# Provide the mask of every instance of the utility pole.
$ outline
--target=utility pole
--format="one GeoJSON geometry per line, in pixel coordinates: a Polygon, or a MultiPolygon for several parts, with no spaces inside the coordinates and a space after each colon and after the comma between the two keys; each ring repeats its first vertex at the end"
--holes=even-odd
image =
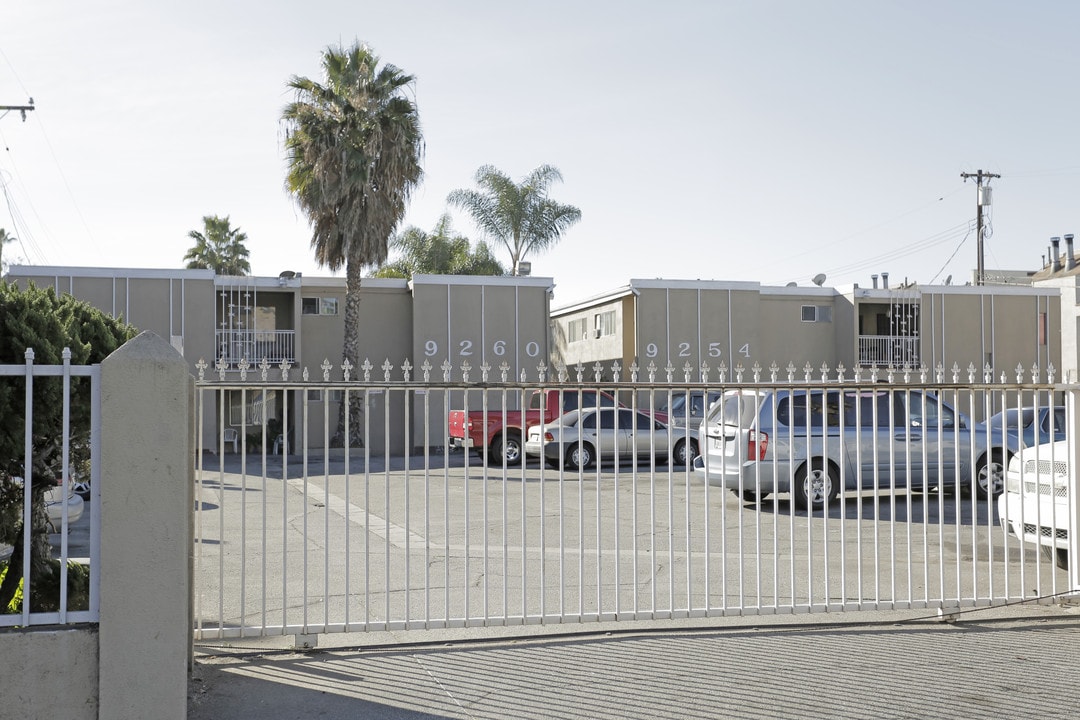
{"type": "Polygon", "coordinates": [[[10,111],[19,111],[22,119],[25,123],[26,117],[26,113],[35,109],[33,98],[28,98],[28,105],[0,105],[0,118],[5,117],[10,111]]]}
{"type": "Polygon", "coordinates": [[[999,174],[985,172],[980,169],[975,173],[961,173],[961,177],[965,180],[975,177],[977,185],[977,258],[976,285],[983,285],[985,277],[984,252],[983,206],[991,205],[991,196],[989,184],[992,178],[1001,178],[999,174]],[[984,189],[984,179],[986,184],[984,189]]]}

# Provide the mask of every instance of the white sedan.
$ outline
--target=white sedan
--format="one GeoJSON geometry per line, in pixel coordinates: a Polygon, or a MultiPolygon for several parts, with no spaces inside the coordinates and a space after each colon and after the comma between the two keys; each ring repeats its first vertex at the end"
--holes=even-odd
{"type": "Polygon", "coordinates": [[[666,425],[643,413],[627,408],[586,408],[569,412],[547,425],[529,427],[524,451],[531,456],[542,455],[548,464],[559,467],[564,465],[573,470],[589,467],[598,463],[655,458],[659,461],[666,460],[669,453],[668,429],[666,425]]]}

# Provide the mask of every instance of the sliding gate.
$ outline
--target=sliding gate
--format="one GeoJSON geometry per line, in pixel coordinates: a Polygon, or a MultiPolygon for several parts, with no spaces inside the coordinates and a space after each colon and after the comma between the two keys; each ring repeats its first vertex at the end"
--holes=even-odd
{"type": "MultiPolygon", "coordinates": [[[[1005,467],[1018,446],[1049,439],[1022,425],[1025,417],[1048,418],[1044,430],[1073,437],[1075,389],[1016,373],[1013,379],[969,372],[835,372],[704,376],[682,383],[591,382],[540,372],[534,380],[466,385],[409,379],[409,369],[384,368],[383,380],[332,380],[328,363],[320,380],[289,381],[289,368],[254,379],[221,371],[196,383],[195,637],[200,640],[329,633],[904,609],[942,611],[1023,601],[1052,601],[1073,587],[1059,554],[1043,553],[1001,527],[997,501],[979,496],[976,474],[948,467],[981,468],[979,441],[949,447],[943,421],[862,411],[814,420],[812,406],[767,440],[777,458],[785,444],[795,456],[804,436],[858,430],[878,428],[869,445],[862,443],[854,465],[834,468],[846,488],[827,507],[804,509],[785,492],[736,493],[704,482],[691,466],[671,460],[676,444],[693,441],[711,470],[724,469],[717,438],[699,438],[696,415],[681,420],[676,409],[700,397],[806,397],[874,397],[890,391],[934,397],[937,414],[953,413],[954,431],[992,439],[986,455],[1005,467]],[[511,425],[538,390],[580,409],[582,415],[603,410],[600,398],[612,397],[636,419],[628,434],[648,449],[637,459],[614,463],[611,447],[592,448],[599,461],[577,468],[570,456],[511,465],[478,451],[450,447],[447,409],[471,411],[474,423],[511,425]],[[358,408],[341,429],[338,410],[342,401],[358,408]],[[905,488],[904,477],[939,478],[923,487],[905,488]],[[888,460],[868,470],[866,453],[888,460]]],[[[1039,460],[1066,472],[1075,450],[1045,445],[1039,460]]],[[[1052,535],[1067,532],[1056,515],[1024,521],[1052,535]]],[[[735,457],[764,451],[760,435],[735,457]]],[[[1034,471],[1014,465],[1021,482],[1034,482],[1034,471]]],[[[773,474],[800,472],[773,462],[773,474]]],[[[551,421],[540,432],[563,438],[551,421]]],[[[726,442],[750,442],[726,429],[726,442]]],[[[587,443],[587,428],[581,428],[576,447],[587,443]]],[[[780,421],[775,402],[767,420],[780,421]]]]}

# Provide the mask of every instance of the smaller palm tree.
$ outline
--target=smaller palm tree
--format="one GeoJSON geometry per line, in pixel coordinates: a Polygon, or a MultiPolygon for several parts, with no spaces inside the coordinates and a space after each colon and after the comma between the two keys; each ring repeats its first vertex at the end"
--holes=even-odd
{"type": "Polygon", "coordinates": [[[3,266],[2,257],[2,253],[3,247],[6,243],[15,241],[17,239],[13,236],[9,235],[5,229],[0,228],[0,270],[3,266]]]}
{"type": "Polygon", "coordinates": [[[474,251],[468,238],[453,231],[450,214],[443,214],[430,234],[414,225],[391,237],[389,247],[401,254],[397,260],[378,268],[372,276],[386,278],[409,278],[417,274],[462,275],[505,275],[506,271],[494,256],[487,244],[480,241],[474,251]]]}
{"type": "Polygon", "coordinates": [[[229,217],[203,216],[204,232],[193,230],[187,235],[195,241],[195,245],[189,249],[183,258],[188,269],[213,269],[218,275],[250,275],[249,251],[244,244],[248,237],[240,229],[231,227],[229,217]]]}
{"type": "Polygon", "coordinates": [[[560,171],[553,166],[543,165],[535,169],[518,184],[493,166],[485,165],[478,169],[475,180],[480,190],[455,189],[448,196],[448,203],[467,210],[481,231],[503,244],[510,253],[512,273],[518,276],[521,262],[529,252],[539,252],[549,248],[560,239],[563,232],[581,219],[581,211],[576,207],[559,203],[548,197],[548,189],[553,182],[563,180],[560,171]]]}

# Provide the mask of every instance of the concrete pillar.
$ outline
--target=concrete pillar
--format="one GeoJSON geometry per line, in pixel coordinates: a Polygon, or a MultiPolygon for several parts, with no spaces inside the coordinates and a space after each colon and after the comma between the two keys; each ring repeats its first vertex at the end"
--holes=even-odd
{"type": "Polygon", "coordinates": [[[191,407],[193,384],[186,362],[165,339],[145,331],[105,359],[102,366],[100,642],[100,719],[186,718],[187,688],[191,642],[191,585],[193,466],[191,407]]]}

